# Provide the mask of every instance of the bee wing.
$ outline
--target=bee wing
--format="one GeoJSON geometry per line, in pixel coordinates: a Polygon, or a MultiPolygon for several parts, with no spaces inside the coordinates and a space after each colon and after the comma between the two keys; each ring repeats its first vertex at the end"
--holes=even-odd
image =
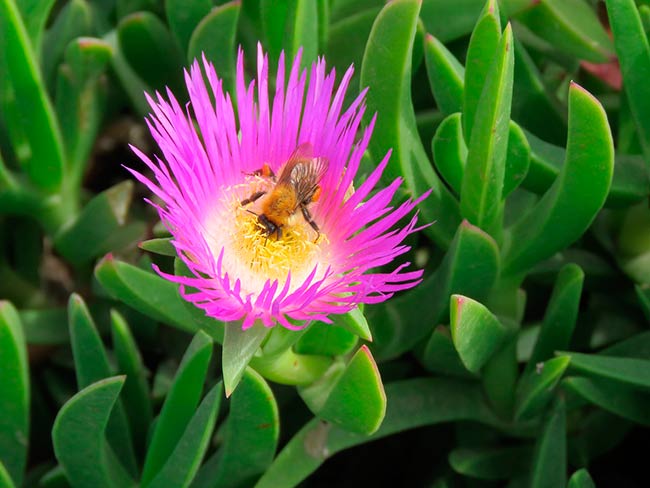
{"type": "Polygon", "coordinates": [[[311,158],[313,159],[304,160],[296,164],[291,171],[291,183],[296,191],[298,202],[310,202],[318,187],[319,183],[324,175],[328,168],[328,160],[324,158],[311,158]]]}

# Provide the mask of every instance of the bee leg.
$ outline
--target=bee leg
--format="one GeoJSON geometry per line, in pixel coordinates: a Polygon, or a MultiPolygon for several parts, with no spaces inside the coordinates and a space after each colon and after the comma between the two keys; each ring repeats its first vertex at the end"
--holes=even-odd
{"type": "Polygon", "coordinates": [[[245,206],[256,201],[266,193],[265,191],[260,191],[253,193],[250,197],[241,201],[240,204],[241,206],[245,206]]]}
{"type": "Polygon", "coordinates": [[[270,178],[274,181],[275,181],[275,174],[268,164],[269,163],[264,163],[262,167],[259,169],[251,173],[244,173],[245,175],[250,176],[260,176],[270,178]]]}
{"type": "Polygon", "coordinates": [[[309,211],[305,205],[301,203],[300,207],[304,218],[316,232],[317,236],[314,242],[317,242],[320,237],[320,231],[318,226],[314,220],[313,219],[309,211]]]}

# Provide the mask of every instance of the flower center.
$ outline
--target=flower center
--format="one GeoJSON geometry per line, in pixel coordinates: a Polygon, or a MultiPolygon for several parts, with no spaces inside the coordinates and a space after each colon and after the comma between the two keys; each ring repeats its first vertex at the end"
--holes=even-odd
{"type": "Polygon", "coordinates": [[[226,190],[220,206],[221,210],[215,213],[207,225],[209,245],[214,255],[218,256],[224,248],[222,268],[222,272],[227,272],[232,279],[239,278],[243,291],[256,295],[262,290],[267,280],[278,280],[280,289],[283,286],[290,271],[291,277],[290,291],[298,287],[313,270],[319,264],[319,275],[325,272],[327,266],[321,266],[326,255],[329,241],[324,233],[318,234],[303,217],[299,208],[281,227],[280,238],[277,233],[271,233],[260,217],[263,213],[265,199],[269,198],[274,184],[262,177],[247,178],[247,182],[226,190]],[[269,192],[255,201],[243,206],[242,201],[259,191],[269,192]]]}

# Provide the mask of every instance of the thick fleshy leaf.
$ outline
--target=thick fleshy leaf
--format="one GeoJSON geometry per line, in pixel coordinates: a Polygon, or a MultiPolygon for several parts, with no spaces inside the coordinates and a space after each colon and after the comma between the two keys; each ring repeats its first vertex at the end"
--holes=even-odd
{"type": "Polygon", "coordinates": [[[82,390],[69,400],[58,413],[52,431],[53,448],[57,459],[62,466],[70,483],[75,487],[91,486],[101,488],[127,488],[136,486],[135,481],[130,478],[115,456],[105,440],[104,433],[110,414],[124,382],[124,377],[113,377],[96,382],[82,390]]]}
{"type": "MultiPolygon", "coordinates": [[[[67,46],[74,40],[82,36],[90,35],[91,29],[91,11],[88,4],[85,0],[72,0],[63,7],[47,30],[43,38],[43,44],[37,48],[42,50],[42,71],[46,86],[52,91],[55,86],[57,72],[67,46]]],[[[61,128],[66,130],[62,123],[61,128]]]]}
{"type": "Polygon", "coordinates": [[[568,483],[567,488],[597,488],[587,470],[583,468],[575,472],[570,478],[568,483]]]}
{"type": "Polygon", "coordinates": [[[606,115],[600,103],[591,95],[576,84],[572,84],[569,91],[569,137],[565,163],[562,171],[552,186],[529,214],[516,223],[507,235],[503,253],[504,257],[503,272],[507,274],[521,273],[543,259],[547,258],[570,244],[583,234],[602,206],[608,194],[612,178],[613,166],[613,143],[606,115]]]}
{"type": "MultiPolygon", "coordinates": [[[[481,94],[474,106],[472,97],[465,105],[463,115],[466,138],[470,134],[467,160],[461,188],[461,212],[463,217],[492,235],[497,237],[500,232],[502,215],[502,200],[507,153],[514,59],[513,52],[511,27],[507,25],[496,51],[492,64],[487,72],[474,72],[466,71],[466,100],[471,96],[469,82],[478,76],[488,77],[481,79],[481,94]],[[465,112],[470,109],[476,112],[465,112]]],[[[473,90],[480,90],[477,85],[473,90]]]]}
{"type": "Polygon", "coordinates": [[[121,397],[128,419],[135,446],[136,453],[141,457],[143,457],[148,429],[153,417],[151,401],[146,375],[146,370],[143,364],[142,359],[128,325],[123,317],[117,311],[111,310],[111,329],[114,352],[118,366],[118,372],[125,375],[126,379],[121,397]]]}
{"type": "Polygon", "coordinates": [[[480,300],[486,297],[494,284],[499,272],[499,262],[498,249],[493,239],[481,230],[465,221],[459,227],[449,250],[435,273],[412,291],[384,303],[366,308],[369,322],[372,327],[374,340],[372,348],[375,356],[381,359],[392,358],[408,350],[433,330],[448,312],[449,298],[452,293],[458,293],[480,300]]]}
{"type": "Polygon", "coordinates": [[[566,418],[565,405],[563,399],[558,399],[552,409],[537,440],[534,457],[531,469],[530,486],[536,488],[551,488],[562,487],[566,485],[566,468],[567,464],[566,453],[567,449],[566,442],[566,418]]]}
{"type": "Polygon", "coordinates": [[[142,313],[155,319],[176,327],[184,331],[193,333],[200,329],[205,330],[216,342],[223,342],[223,324],[204,315],[203,311],[195,307],[189,308],[178,292],[178,286],[150,272],[144,271],[127,263],[116,261],[112,256],[108,255],[96,267],[95,274],[99,282],[111,295],[142,313]]]}
{"type": "Polygon", "coordinates": [[[436,243],[445,248],[449,246],[460,220],[459,209],[456,201],[434,172],[418,136],[411,97],[411,59],[414,39],[417,27],[420,4],[419,0],[396,0],[387,4],[376,18],[367,43],[362,65],[360,83],[362,87],[369,87],[365,120],[369,122],[375,112],[381,113],[376,122],[369,150],[377,162],[392,148],[392,155],[383,175],[387,182],[401,175],[405,180],[409,196],[416,197],[431,189],[431,195],[419,205],[424,221],[437,223],[425,229],[436,243]]]}
{"type": "MultiPolygon", "coordinates": [[[[332,64],[339,71],[344,72],[350,65],[361,66],[366,44],[374,21],[384,3],[370,0],[371,5],[364,9],[356,2],[349,2],[355,8],[359,11],[354,10],[339,18],[334,19],[336,3],[333,4],[332,17],[333,21],[329,27],[328,34],[328,40],[325,51],[327,62],[332,64]]],[[[359,74],[357,70],[351,81],[351,86],[359,86],[359,74]]],[[[346,102],[351,102],[352,90],[346,95],[350,98],[346,102]]],[[[338,5],[345,5],[346,2],[342,2],[338,5]]]]}
{"type": "Polygon", "coordinates": [[[211,470],[207,465],[199,473],[192,488],[229,488],[251,486],[253,481],[266,470],[273,460],[279,437],[279,417],[278,408],[272,391],[264,379],[251,369],[247,369],[237,390],[233,393],[230,403],[230,412],[225,429],[222,449],[216,454],[217,458],[211,470]]]}
{"type": "MultiPolygon", "coordinates": [[[[277,60],[281,50],[285,50],[287,56],[292,59],[300,47],[303,46],[303,64],[307,65],[317,58],[318,48],[319,25],[318,18],[318,6],[315,0],[298,0],[291,2],[275,2],[271,0],[260,0],[260,10],[266,41],[265,45],[273,59],[277,60]]],[[[271,65],[275,64],[272,60],[271,65]]]]}
{"type": "Polygon", "coordinates": [[[39,48],[41,45],[41,40],[46,23],[56,0],[20,0],[16,2],[22,16],[26,29],[36,53],[39,54],[39,48]]]}
{"type": "Polygon", "coordinates": [[[214,3],[210,0],[165,0],[165,10],[167,21],[181,48],[187,51],[190,43],[190,39],[200,21],[206,17],[210,12],[214,3]]]}
{"type": "Polygon", "coordinates": [[[449,455],[449,463],[456,472],[465,476],[486,480],[503,480],[510,479],[516,475],[525,472],[533,450],[527,447],[511,447],[509,448],[464,448],[454,449],[449,455]]]}
{"type": "Polygon", "coordinates": [[[17,158],[24,168],[31,182],[38,188],[47,192],[54,192],[59,189],[63,179],[64,151],[59,127],[46,91],[28,34],[13,0],[0,0],[0,32],[4,33],[0,39],[0,70],[3,74],[0,78],[0,113],[17,158]],[[22,122],[29,119],[28,127],[22,122]]]}
{"type": "MultiPolygon", "coordinates": [[[[499,63],[504,66],[504,56],[498,52],[504,50],[499,48],[501,37],[501,28],[497,0],[488,0],[484,5],[478,21],[473,29],[467,52],[463,97],[463,128],[466,141],[470,141],[478,106],[487,80],[493,64],[499,63]],[[499,57],[502,61],[497,61],[499,57]]],[[[498,81],[498,75],[494,82],[498,81]]]]}
{"type": "Polygon", "coordinates": [[[29,433],[30,392],[29,375],[26,345],[19,316],[16,310],[10,302],[0,300],[0,359],[0,413],[0,464],[4,466],[8,477],[17,485],[21,486],[26,462],[29,433]]]}
{"type": "Polygon", "coordinates": [[[67,174],[71,187],[80,185],[91,149],[96,139],[106,108],[106,84],[103,75],[112,56],[112,50],[109,44],[99,39],[87,37],[74,39],[68,45],[65,52],[65,63],[59,67],[56,94],[56,111],[60,123],[67,156],[67,174]]]}
{"type": "Polygon", "coordinates": [[[463,96],[465,71],[463,66],[445,46],[435,37],[429,34],[425,37],[424,54],[429,82],[434,98],[439,109],[446,115],[450,115],[456,112],[461,112],[463,105],[463,96]]]}
{"type": "Polygon", "coordinates": [[[332,317],[333,323],[347,330],[353,334],[364,340],[372,342],[373,338],[366,318],[363,311],[358,307],[357,307],[344,314],[340,314],[332,317]]]}
{"type": "Polygon", "coordinates": [[[417,357],[425,369],[431,372],[463,378],[470,378],[474,375],[468,371],[463,364],[454,346],[449,329],[445,326],[440,325],[436,328],[424,347],[416,350],[417,357]]]}
{"type": "Polygon", "coordinates": [[[395,382],[386,386],[387,408],[385,419],[378,431],[371,435],[355,434],[316,419],[309,422],[290,440],[255,486],[259,488],[273,488],[279,486],[296,486],[327,459],[341,450],[409,429],[427,425],[459,420],[472,420],[496,426],[499,422],[486,404],[482,391],[478,385],[466,382],[439,378],[426,378],[395,382]]]}
{"type": "Polygon", "coordinates": [[[310,354],[330,356],[337,356],[346,354],[352,351],[358,341],[358,337],[352,334],[345,329],[339,326],[317,322],[310,325],[302,336],[294,346],[294,351],[299,354],[310,354]]]}
{"type": "Polygon", "coordinates": [[[636,124],[638,136],[646,159],[646,168],[650,163],[650,112],[650,99],[646,81],[650,76],[650,47],[634,0],[606,0],[607,10],[609,21],[614,37],[614,43],[623,78],[623,84],[632,114],[636,124]]]}
{"type": "MultiPolygon", "coordinates": [[[[214,65],[219,77],[223,80],[225,89],[232,91],[235,84],[235,36],[241,5],[239,1],[233,1],[213,9],[196,27],[191,36],[187,53],[187,58],[190,63],[195,59],[201,60],[203,54],[214,65]]],[[[181,0],[178,4],[185,4],[181,0]]]]}
{"type": "Polygon", "coordinates": [[[527,10],[516,17],[518,21],[522,22],[538,36],[542,38],[561,51],[576,57],[596,63],[602,63],[610,60],[613,55],[613,48],[612,43],[593,8],[585,0],[541,0],[534,8],[527,10]]]}
{"type": "Polygon", "coordinates": [[[531,149],[525,134],[521,127],[511,120],[508,127],[507,149],[502,194],[502,198],[505,198],[513,192],[524,180],[527,175],[530,164],[530,155],[531,149]]]}
{"type": "Polygon", "coordinates": [[[463,138],[462,125],[462,113],[453,113],[444,119],[437,129],[432,142],[432,152],[435,165],[441,175],[449,186],[458,194],[460,194],[467,155],[467,147],[463,138]]]}
{"type": "Polygon", "coordinates": [[[586,400],[612,413],[646,426],[650,425],[650,411],[647,406],[650,401],[650,393],[646,390],[624,386],[617,382],[600,378],[593,378],[569,377],[562,382],[562,386],[586,400]]]}
{"type": "Polygon", "coordinates": [[[300,390],[300,394],[310,408],[319,418],[332,423],[348,431],[371,434],[379,428],[386,412],[386,397],[378,368],[367,346],[362,346],[355,354],[347,365],[339,367],[335,366],[320,380],[311,385],[300,390]]]}
{"type": "Polygon", "coordinates": [[[599,378],[608,379],[628,385],[637,387],[650,388],[650,360],[615,357],[568,352],[558,353],[559,356],[566,356],[570,358],[570,365],[571,371],[599,378]]]}
{"type": "Polygon", "coordinates": [[[139,77],[135,70],[131,67],[124,54],[121,47],[118,34],[116,30],[111,30],[102,38],[113,48],[113,55],[111,59],[111,65],[114,71],[129,99],[135,111],[142,117],[148,116],[151,109],[146,100],[144,93],[151,93],[152,89],[139,77]]]}
{"type": "Polygon", "coordinates": [[[562,110],[559,102],[545,82],[542,74],[531,56],[522,44],[515,39],[514,48],[514,86],[511,113],[512,118],[524,127],[545,140],[564,145],[566,140],[566,131],[567,125],[566,116],[562,110]]]}
{"type": "Polygon", "coordinates": [[[566,349],[569,345],[576,323],[584,279],[584,273],[580,267],[574,264],[567,264],[559,273],[545,314],[539,334],[525,371],[529,372],[536,368],[537,363],[553,357],[554,351],[566,349]]]}
{"type": "Polygon", "coordinates": [[[547,405],[551,398],[557,385],[562,377],[569,364],[569,359],[566,357],[559,357],[540,363],[538,368],[524,373],[517,386],[515,417],[517,419],[524,419],[532,417],[539,412],[547,405]]]}
{"type": "Polygon", "coordinates": [[[190,485],[198,470],[209,444],[216,421],[222,395],[222,384],[218,383],[209,391],[190,420],[181,437],[175,442],[173,451],[158,474],[151,483],[141,485],[149,488],[163,488],[171,486],[184,488],[190,485]]]}
{"type": "Polygon", "coordinates": [[[511,331],[504,325],[482,304],[470,298],[455,294],[451,296],[450,309],[450,323],[453,342],[465,367],[472,372],[478,372],[501,347],[511,331]]]}
{"type": "Polygon", "coordinates": [[[421,18],[428,32],[430,32],[443,42],[450,41],[466,35],[470,33],[480,15],[482,9],[485,4],[485,0],[457,0],[454,2],[449,2],[445,0],[424,0],[422,6],[421,18]]]}
{"type": "Polygon", "coordinates": [[[650,359],[650,331],[646,331],[634,335],[611,346],[601,351],[601,354],[608,356],[623,357],[642,359],[650,359]]]}
{"type": "Polygon", "coordinates": [[[230,396],[237,386],[250,362],[270,330],[259,323],[254,324],[250,329],[243,330],[240,323],[235,322],[226,324],[223,343],[222,360],[222,372],[224,380],[226,398],[230,396]]]}
{"type": "Polygon", "coordinates": [[[175,377],[174,382],[165,400],[151,436],[141,476],[141,485],[146,486],[156,478],[173,454],[176,446],[180,441],[194,414],[202,393],[208,366],[212,355],[213,343],[209,336],[200,330],[195,336],[184,355],[175,377]]]}
{"type": "MultiPolygon", "coordinates": [[[[71,343],[78,386],[80,390],[96,382],[112,376],[113,373],[110,368],[107,355],[98,332],[85,304],[79,295],[73,294],[70,298],[68,307],[71,343]]],[[[106,437],[112,449],[127,470],[133,475],[137,472],[137,468],[129,425],[122,403],[118,399],[113,408],[106,429],[106,437]]]]}
{"type": "Polygon", "coordinates": [[[7,488],[15,488],[16,485],[14,483],[6,468],[4,466],[1,460],[0,461],[0,485],[7,488]]]}
{"type": "Polygon", "coordinates": [[[54,244],[57,250],[70,262],[74,264],[83,264],[114,249],[123,247],[128,243],[136,241],[145,231],[145,223],[127,224],[127,218],[133,192],[133,182],[127,180],[99,194],[88,203],[77,219],[71,222],[60,231],[55,238],[54,244]]]}
{"type": "Polygon", "coordinates": [[[162,238],[155,238],[140,242],[137,246],[142,250],[161,255],[166,256],[176,257],[177,253],[175,248],[172,243],[172,238],[166,237],[162,238]]]}
{"type": "Polygon", "coordinates": [[[184,93],[184,87],[181,68],[184,64],[184,58],[175,40],[160,19],[152,13],[146,12],[137,12],[122,19],[119,23],[117,31],[121,50],[130,66],[144,82],[154,89],[162,90],[167,86],[177,94],[184,93]]]}

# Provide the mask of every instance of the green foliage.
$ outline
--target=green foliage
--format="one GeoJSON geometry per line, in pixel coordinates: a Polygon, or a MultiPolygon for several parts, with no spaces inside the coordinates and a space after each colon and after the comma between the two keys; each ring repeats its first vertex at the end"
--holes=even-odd
{"type": "Polygon", "coordinates": [[[403,478],[425,472],[412,486],[537,486],[583,488],[605,485],[609,451],[617,448],[632,460],[619,469],[632,477],[646,475],[628,440],[650,424],[650,209],[649,5],[647,1],[529,0],[303,0],[296,1],[0,0],[0,487],[290,487],[300,485],[381,484],[388,469],[403,478]],[[405,242],[410,249],[404,258],[424,270],[422,284],[383,303],[368,305],[297,330],[219,322],[185,299],[196,291],[165,280],[165,273],[189,274],[168,232],[141,201],[144,194],[120,165],[133,166],[127,143],[151,153],[142,119],[150,110],[142,94],[171,89],[183,108],[187,100],[183,69],[206,57],[233,98],[237,49],[242,45],[248,82],[253,76],[258,43],[268,55],[271,90],[281,51],[288,62],[301,49],[304,69],[323,54],[339,76],[353,63],[356,69],[343,107],[368,87],[364,124],[376,124],[356,185],[391,152],[382,183],[405,180],[394,204],[431,192],[418,206],[425,229],[405,242]],[[369,465],[355,448],[391,434],[400,446],[403,431],[445,423],[447,436],[430,429],[409,437],[409,450],[375,442],[369,465]],[[324,461],[335,454],[354,463],[353,474],[338,474],[324,461]]]}

